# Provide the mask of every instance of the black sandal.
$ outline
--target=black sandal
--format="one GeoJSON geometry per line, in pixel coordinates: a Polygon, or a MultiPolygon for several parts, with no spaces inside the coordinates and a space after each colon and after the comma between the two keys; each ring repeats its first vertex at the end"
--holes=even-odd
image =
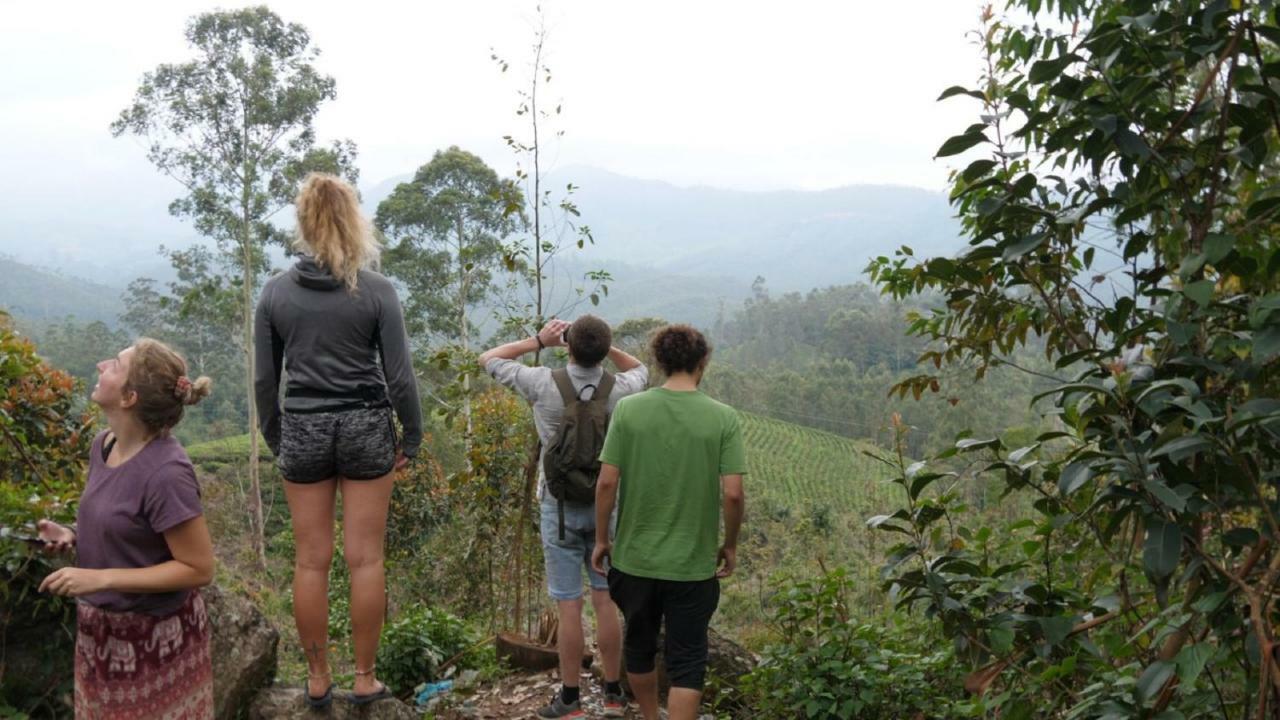
{"type": "MultiPolygon", "coordinates": [[[[385,683],[379,682],[379,687],[376,691],[366,694],[357,694],[353,692],[350,696],[351,705],[362,706],[381,700],[394,698],[394,696],[385,683]]],[[[374,671],[373,666],[369,670],[365,671],[358,670],[354,671],[355,676],[366,675],[372,675],[374,671]]]]}
{"type": "MultiPolygon", "coordinates": [[[[304,684],[304,695],[307,706],[314,709],[327,708],[332,704],[334,684],[335,683],[331,682],[322,696],[317,697],[310,695],[309,683],[304,684]]],[[[321,675],[309,676],[309,677],[322,677],[326,678],[331,677],[331,673],[326,673],[321,675]]]]}

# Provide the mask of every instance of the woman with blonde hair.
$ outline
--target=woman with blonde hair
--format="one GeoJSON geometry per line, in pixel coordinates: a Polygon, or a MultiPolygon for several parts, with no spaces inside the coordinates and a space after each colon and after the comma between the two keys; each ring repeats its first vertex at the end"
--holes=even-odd
{"type": "Polygon", "coordinates": [[[212,718],[214,713],[208,617],[198,589],[213,579],[214,557],[194,469],[184,449],[169,432],[183,418],[184,408],[208,396],[212,382],[206,377],[190,381],[185,360],[164,344],[144,337],[112,358],[98,363],[99,379],[90,398],[101,407],[110,428],[97,436],[92,445],[88,478],[80,500],[75,529],[44,520],[38,522],[39,535],[51,552],[76,552],[75,566],[58,569],[43,580],[39,590],[78,599],[74,699],[77,719],[212,718]]]}
{"type": "Polygon", "coordinates": [[[367,268],[376,261],[379,250],[352,186],[333,175],[308,175],[296,200],[300,258],[293,267],[266,282],[255,315],[255,388],[262,432],[283,475],[296,546],[293,598],[295,621],[308,663],[307,702],[314,708],[331,703],[333,686],[326,651],[328,643],[328,576],[333,554],[336,492],[342,492],[344,554],[351,582],[351,621],[356,667],[352,702],[363,705],[391,694],[374,676],[374,665],[385,607],[383,545],[394,472],[417,454],[422,434],[421,408],[400,304],[393,286],[385,277],[367,268]],[[288,378],[283,407],[279,400],[280,371],[287,370],[288,378]],[[392,408],[404,429],[398,450],[392,408]]]}

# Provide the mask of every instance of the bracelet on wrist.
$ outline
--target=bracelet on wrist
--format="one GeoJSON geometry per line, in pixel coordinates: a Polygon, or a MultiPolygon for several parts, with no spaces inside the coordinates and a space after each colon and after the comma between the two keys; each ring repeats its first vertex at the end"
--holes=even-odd
{"type": "Polygon", "coordinates": [[[545,345],[541,339],[540,334],[535,334],[534,337],[537,343],[539,351],[545,349],[545,345]]]}

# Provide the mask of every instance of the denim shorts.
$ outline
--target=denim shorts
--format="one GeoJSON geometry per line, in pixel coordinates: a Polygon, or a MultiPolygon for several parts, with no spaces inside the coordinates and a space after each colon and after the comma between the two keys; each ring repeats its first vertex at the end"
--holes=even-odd
{"type": "Polygon", "coordinates": [[[605,577],[591,570],[590,563],[595,544],[596,521],[594,505],[580,505],[566,502],[564,506],[565,529],[564,538],[560,539],[559,526],[559,502],[547,492],[540,504],[541,517],[540,530],[542,542],[548,591],[551,598],[557,601],[577,600],[583,596],[583,575],[584,569],[592,590],[608,591],[608,583],[605,577]]]}

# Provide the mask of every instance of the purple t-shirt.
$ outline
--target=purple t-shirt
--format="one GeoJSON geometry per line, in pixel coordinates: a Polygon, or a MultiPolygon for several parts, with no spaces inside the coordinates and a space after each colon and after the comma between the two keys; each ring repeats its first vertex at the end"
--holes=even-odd
{"type": "MultiPolygon", "coordinates": [[[[171,436],[157,437],[119,467],[108,467],[103,458],[103,443],[107,432],[98,434],[92,446],[88,480],[81,498],[77,518],[77,567],[96,569],[149,567],[174,559],[162,534],[177,525],[202,514],[199,487],[192,464],[180,443],[171,436]]],[[[82,596],[82,600],[105,610],[167,615],[178,610],[185,601],[189,590],[161,593],[128,593],[105,591],[82,596]]]]}

